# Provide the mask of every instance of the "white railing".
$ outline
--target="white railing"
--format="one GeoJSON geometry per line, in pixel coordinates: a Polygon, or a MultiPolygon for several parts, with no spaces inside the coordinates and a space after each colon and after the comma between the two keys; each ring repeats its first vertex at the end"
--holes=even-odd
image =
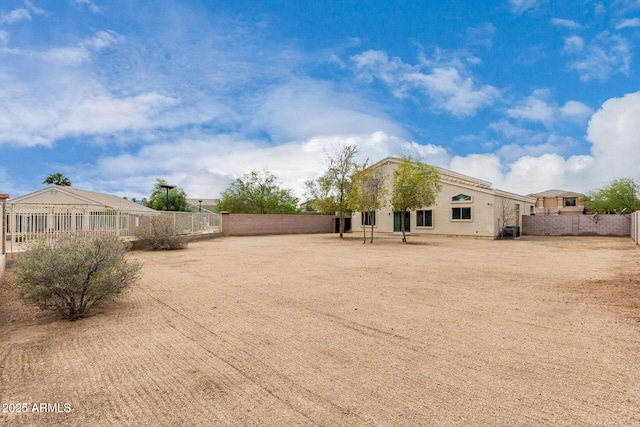
{"type": "Polygon", "coordinates": [[[62,206],[15,204],[8,203],[6,212],[7,232],[6,248],[7,252],[24,250],[30,241],[41,239],[50,240],[67,233],[85,233],[112,234],[125,238],[133,238],[137,227],[144,221],[143,217],[157,214],[173,216],[174,224],[179,234],[206,233],[220,232],[220,214],[211,213],[171,212],[161,212],[149,214],[136,214],[106,209],[99,211],[96,207],[80,206],[62,206]]]}
{"type": "Polygon", "coordinates": [[[205,233],[218,232],[220,231],[220,215],[216,213],[180,212],[168,211],[160,211],[159,213],[165,216],[169,216],[173,218],[175,228],[179,234],[205,233]]]}

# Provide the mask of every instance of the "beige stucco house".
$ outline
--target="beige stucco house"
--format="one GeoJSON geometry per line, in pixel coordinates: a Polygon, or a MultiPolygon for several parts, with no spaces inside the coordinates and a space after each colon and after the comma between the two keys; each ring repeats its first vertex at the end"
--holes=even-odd
{"type": "MultiPolygon", "coordinates": [[[[441,177],[442,187],[435,205],[409,212],[404,221],[410,234],[424,234],[466,236],[491,239],[499,237],[505,225],[512,227],[521,227],[522,216],[532,214],[535,204],[535,198],[511,193],[493,188],[491,183],[441,168],[436,168],[441,177]]],[[[389,203],[374,213],[354,212],[352,222],[352,230],[361,232],[363,227],[370,228],[373,221],[374,232],[400,233],[400,213],[392,211],[389,203]]],[[[400,163],[400,158],[388,157],[370,167],[381,168],[388,188],[392,186],[393,172],[400,163]]]]}
{"type": "Polygon", "coordinates": [[[538,215],[578,215],[584,213],[585,207],[582,201],[583,194],[567,191],[555,189],[528,195],[530,197],[536,198],[536,203],[534,213],[538,215]]]}

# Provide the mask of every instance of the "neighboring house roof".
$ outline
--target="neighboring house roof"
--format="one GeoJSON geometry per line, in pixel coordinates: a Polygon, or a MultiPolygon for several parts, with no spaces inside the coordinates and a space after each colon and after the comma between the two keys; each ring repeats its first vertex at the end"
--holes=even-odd
{"type": "Polygon", "coordinates": [[[574,192],[562,190],[553,189],[538,193],[530,194],[527,196],[538,198],[547,198],[568,197],[579,197],[583,194],[574,192]]]}
{"type": "Polygon", "coordinates": [[[157,211],[147,207],[119,197],[103,193],[99,193],[66,186],[54,185],[10,200],[8,201],[11,203],[41,205],[83,205],[100,207],[123,212],[144,214],[157,213],[157,211]]]}
{"type": "Polygon", "coordinates": [[[187,203],[194,206],[199,206],[201,200],[203,206],[214,206],[218,204],[219,204],[220,199],[208,198],[200,198],[202,199],[194,198],[186,198],[187,203]]]}
{"type": "Polygon", "coordinates": [[[201,206],[204,211],[214,211],[221,200],[217,199],[207,199],[203,198],[201,199],[187,198],[186,201],[188,205],[193,209],[191,210],[197,211],[201,206]]]}

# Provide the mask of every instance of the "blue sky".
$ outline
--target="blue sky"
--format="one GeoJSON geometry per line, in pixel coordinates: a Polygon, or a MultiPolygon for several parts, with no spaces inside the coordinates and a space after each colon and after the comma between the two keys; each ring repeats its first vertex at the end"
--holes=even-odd
{"type": "Polygon", "coordinates": [[[75,187],[130,197],[148,197],[157,177],[183,188],[189,197],[216,198],[235,177],[254,170],[269,170],[302,198],[304,180],[318,176],[324,170],[326,154],[342,144],[357,144],[361,160],[377,161],[388,155],[410,155],[429,163],[492,182],[495,188],[525,194],[556,188],[586,193],[618,177],[640,178],[640,0],[593,1],[589,0],[407,1],[202,1],[158,0],[151,2],[76,0],[49,1],[0,1],[0,191],[15,197],[43,188],[42,181],[50,173],[61,172],[70,178],[75,187]]]}

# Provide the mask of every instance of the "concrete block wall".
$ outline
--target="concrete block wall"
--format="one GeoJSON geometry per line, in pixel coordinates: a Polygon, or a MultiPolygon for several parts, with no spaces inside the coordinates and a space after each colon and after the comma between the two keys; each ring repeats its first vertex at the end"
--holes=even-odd
{"type": "Polygon", "coordinates": [[[560,215],[556,216],[546,215],[523,216],[522,231],[522,235],[547,235],[554,236],[571,235],[575,236],[586,235],[615,236],[631,236],[631,217],[628,215],[598,215],[596,219],[589,215],[560,215]]]}
{"type": "Polygon", "coordinates": [[[328,215],[294,215],[242,214],[222,213],[221,218],[221,232],[223,236],[261,235],[276,234],[300,234],[323,233],[330,233],[334,231],[334,216],[328,215]]]}

